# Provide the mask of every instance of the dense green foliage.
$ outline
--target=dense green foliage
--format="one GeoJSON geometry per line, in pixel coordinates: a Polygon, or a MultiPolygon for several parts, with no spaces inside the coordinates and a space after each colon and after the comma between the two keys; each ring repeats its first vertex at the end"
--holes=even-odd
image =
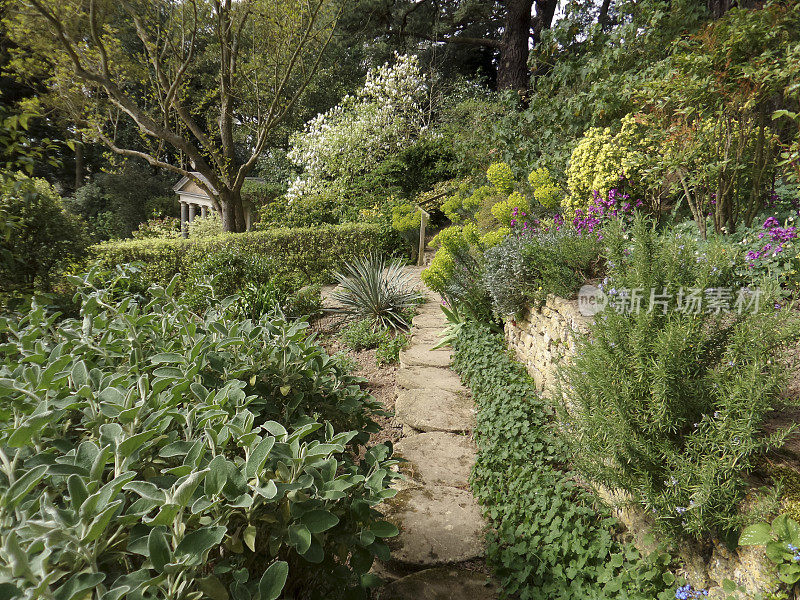
{"type": "Polygon", "coordinates": [[[183,298],[194,310],[202,310],[219,300],[235,294],[239,296],[237,306],[247,318],[256,318],[271,311],[277,306],[285,311],[289,310],[295,296],[307,283],[299,271],[282,272],[277,268],[274,260],[259,254],[248,252],[241,247],[235,245],[220,249],[201,258],[191,265],[183,283],[184,292],[183,298]]]}
{"type": "Polygon", "coordinates": [[[3,187],[1,200],[6,217],[14,224],[13,233],[0,240],[0,251],[11,259],[0,263],[0,287],[6,290],[20,289],[31,290],[36,286],[41,289],[50,290],[53,276],[70,268],[84,257],[88,241],[83,225],[77,218],[66,211],[58,194],[45,180],[28,178],[21,174],[9,180],[3,187]]]}
{"type": "MultiPolygon", "coordinates": [[[[101,266],[110,267],[125,263],[140,262],[148,280],[165,285],[177,274],[186,275],[202,260],[226,260],[209,258],[214,253],[229,249],[232,255],[240,255],[244,261],[264,260],[270,265],[266,267],[273,276],[292,278],[300,276],[307,283],[324,281],[344,261],[377,249],[385,249],[387,243],[380,227],[369,224],[347,224],[339,226],[322,226],[303,228],[278,228],[235,235],[226,234],[198,239],[142,239],[109,242],[93,246],[91,251],[101,266]]],[[[224,277],[237,275],[219,273],[224,277]]]]}
{"type": "MultiPolygon", "coordinates": [[[[333,421],[333,431],[361,430],[330,449],[344,472],[355,479],[388,458],[388,449],[367,455],[374,465],[357,465],[350,454],[373,426],[360,410],[337,405],[336,384],[364,399],[340,362],[321,355],[288,318],[320,313],[319,284],[338,278],[347,292],[342,298],[356,318],[341,335],[351,349],[374,348],[378,363],[397,360],[414,297],[403,287],[398,267],[359,259],[371,251],[391,256],[418,247],[419,206],[430,212],[436,254],[422,281],[443,297],[459,369],[477,398],[479,454],[472,485],[490,520],[490,560],[507,594],[528,598],[667,598],[673,582],[660,555],[644,558],[619,540],[619,527],[584,485],[601,484],[651,514],[663,531],[683,541],[733,536],[751,515],[742,515],[749,474],[784,435],[762,436],[760,429],[783,384],[777,354],[797,331],[786,302],[800,290],[798,175],[800,166],[800,3],[632,0],[561,2],[555,22],[531,38],[530,88],[518,94],[494,90],[504,50],[472,45],[487,36],[504,45],[503,19],[513,2],[320,1],[320,22],[309,30],[315,50],[328,43],[330,53],[313,62],[298,30],[311,3],[199,3],[201,13],[189,16],[183,3],[146,2],[137,13],[109,2],[70,3],[49,0],[7,12],[0,62],[30,93],[12,98],[19,116],[0,112],[0,283],[6,288],[49,289],[64,271],[79,271],[86,241],[116,240],[91,247],[89,257],[110,270],[137,263],[79,295],[88,324],[113,322],[106,336],[42,314],[8,320],[5,380],[31,387],[55,414],[43,429],[41,464],[25,444],[3,447],[25,455],[10,468],[42,470],[30,493],[45,499],[2,514],[3,557],[54,549],[51,558],[1,571],[35,596],[34,581],[51,565],[54,585],[65,583],[70,560],[86,571],[59,591],[57,598],[99,584],[98,593],[149,568],[153,589],[127,592],[143,599],[166,585],[171,597],[214,596],[218,580],[235,600],[256,598],[259,574],[274,559],[274,575],[291,574],[286,596],[329,595],[360,584],[370,553],[351,549],[371,546],[371,530],[355,530],[375,515],[362,506],[382,494],[387,475],[352,483],[353,498],[308,487],[287,492],[280,516],[253,512],[226,493],[180,515],[189,532],[228,519],[226,532],[207,549],[207,569],[181,557],[180,569],[160,559],[177,557],[184,525],[138,537],[150,525],[126,520],[135,489],[114,488],[110,464],[85,488],[123,502],[105,525],[122,533],[96,538],[88,554],[73,541],[37,542],[37,522],[59,518],[71,532],[95,513],[64,517],[70,509],[83,477],[69,442],[106,446],[141,479],[167,490],[217,456],[239,468],[251,451],[250,434],[275,441],[265,478],[301,458],[292,435],[327,444],[338,435],[309,424],[333,421]],[[562,384],[560,403],[538,397],[529,379],[486,330],[553,294],[571,298],[586,281],[599,282],[613,306],[633,308],[629,290],[640,290],[643,311],[609,310],[595,320],[562,384]],[[237,186],[260,219],[254,233],[219,235],[220,219],[197,219],[180,240],[169,176],[98,152],[97,131],[121,146],[154,156],[172,169],[192,164],[228,191],[237,186]],[[63,17],[87,69],[108,63],[128,106],[141,106],[152,120],[138,129],[107,102],[108,86],[82,82],[35,9],[41,4],[63,17]],[[144,434],[101,385],[151,406],[171,389],[170,419],[127,458],[116,450],[115,424],[129,437],[144,434]],[[733,304],[742,285],[762,290],[760,313],[686,312],[676,305],[692,294],[733,304]],[[115,318],[135,333],[160,329],[155,354],[176,353],[164,364],[145,366],[149,356],[121,351],[123,335],[115,318]],[[303,502],[314,502],[340,519],[329,531],[302,533],[303,502]],[[284,382],[268,345],[310,357],[293,382],[284,382]],[[218,58],[237,19],[246,35],[235,74],[218,58]],[[233,389],[215,370],[226,352],[249,365],[233,389]],[[181,52],[152,53],[159,44],[184,49],[191,23],[201,23],[196,52],[181,69],[181,52]],[[186,377],[157,392],[136,382],[161,368],[186,377]],[[308,539],[324,549],[323,567],[314,573],[297,555],[308,539]],[[43,162],[57,153],[76,171],[57,183],[43,162]],[[322,397],[307,405],[291,406],[306,381],[320,383],[322,397]],[[191,460],[164,445],[197,440],[208,454],[189,452],[191,460]],[[28,139],[26,110],[37,105],[49,110],[28,139]],[[666,286],[673,294],[668,313],[646,307],[666,286]],[[97,363],[76,391],[72,373],[80,360],[97,363]],[[82,143],[55,149],[42,135],[45,130],[82,143]],[[155,125],[191,139],[176,149],[169,136],[150,136],[155,125]],[[473,44],[419,43],[430,37],[468,36],[473,44]],[[197,334],[214,347],[207,355],[186,340],[197,334]],[[273,378],[272,390],[255,389],[250,376],[273,378]],[[11,526],[35,512],[34,524],[11,535],[11,526]],[[298,73],[279,78],[296,50],[298,73]],[[212,399],[196,396],[193,377],[201,380],[212,399]],[[182,85],[166,89],[158,67],[182,85]],[[341,3],[340,29],[325,43],[336,16],[341,3]],[[192,361],[207,360],[208,369],[190,374],[192,361]],[[257,429],[271,419],[290,431],[257,429]],[[653,219],[654,231],[633,218],[642,213],[653,219]],[[21,358],[21,347],[36,348],[35,360],[21,358]],[[16,173],[49,174],[49,184],[16,173]],[[206,431],[197,410],[212,414],[206,431]],[[276,112],[262,104],[273,91],[276,112]],[[572,410],[555,419],[556,404],[572,410]],[[102,584],[84,575],[103,572],[102,584]]],[[[778,567],[789,577],[799,572],[784,550],[778,567]]],[[[266,504],[257,479],[247,494],[266,504]]],[[[546,2],[534,2],[533,32],[546,2]]]]}
{"type": "Polygon", "coordinates": [[[93,241],[128,237],[143,222],[150,218],[156,217],[160,218],[178,215],[178,206],[172,188],[175,177],[162,173],[154,172],[151,167],[132,161],[123,164],[121,168],[97,174],[90,182],[75,191],[72,197],[65,199],[66,209],[84,219],[93,241]]]}
{"type": "Polygon", "coordinates": [[[287,562],[291,575],[286,593],[328,598],[360,586],[374,555],[388,555],[382,539],[397,531],[379,520],[373,505],[394,493],[387,489],[390,447],[371,448],[359,464],[351,454],[376,428],[369,415],[377,408],[355,378],[306,338],[303,322],[235,321],[224,304],[200,318],[172,296],[173,287],[151,289],[152,300],[142,306],[128,297],[118,301],[113,290],[98,289],[91,274],[80,290],[81,318],[57,322],[37,305],[19,323],[4,318],[0,390],[5,408],[0,433],[2,501],[0,505],[0,578],[10,596],[72,598],[91,589],[110,590],[114,598],[191,598],[202,592],[218,597],[226,589],[234,599],[265,598],[263,574],[274,558],[287,562]]]}
{"type": "Polygon", "coordinates": [[[376,327],[373,321],[369,319],[363,319],[350,322],[341,332],[341,339],[351,350],[358,351],[376,348],[376,364],[385,365],[397,363],[399,359],[399,353],[408,343],[408,336],[401,332],[380,327],[376,327]]]}
{"type": "Polygon", "coordinates": [[[604,284],[610,307],[593,321],[586,336],[580,338],[575,359],[567,369],[560,400],[570,408],[564,422],[574,446],[572,459],[587,477],[614,490],[621,490],[652,514],[657,524],[674,535],[701,537],[711,531],[725,537],[740,527],[739,505],[748,488],[743,476],[753,468],[765,451],[781,444],[785,433],[763,436],[761,428],[765,415],[775,406],[784,375],[777,353],[800,333],[795,317],[787,309],[777,310],[767,288],[758,290],[760,296],[740,295],[732,247],[718,242],[704,243],[674,232],[655,233],[648,222],[639,218],[629,236],[620,230],[607,232],[609,270],[604,284]],[[641,310],[636,310],[636,289],[641,296],[641,310]]]}
{"type": "Polygon", "coordinates": [[[455,343],[454,366],[471,390],[477,406],[475,437],[478,448],[478,455],[471,479],[472,492],[482,505],[490,526],[488,558],[506,594],[525,600],[542,598],[565,599],[637,599],[646,600],[675,598],[672,588],[675,578],[665,570],[669,559],[658,551],[645,558],[632,547],[615,540],[618,524],[575,479],[575,474],[567,465],[567,446],[555,424],[552,406],[536,393],[534,384],[521,365],[514,363],[508,355],[502,338],[480,324],[469,324],[461,328],[455,343]]]}

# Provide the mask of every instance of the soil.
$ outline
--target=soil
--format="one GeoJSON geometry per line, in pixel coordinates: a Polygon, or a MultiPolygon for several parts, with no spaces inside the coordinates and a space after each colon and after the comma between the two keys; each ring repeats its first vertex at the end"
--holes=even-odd
{"type": "Polygon", "coordinates": [[[338,334],[348,322],[348,318],[336,313],[329,313],[313,322],[310,329],[318,336],[317,341],[329,354],[343,353],[352,359],[357,367],[353,373],[368,380],[367,387],[374,399],[382,405],[388,416],[376,415],[373,418],[382,429],[378,432],[371,435],[369,444],[374,445],[389,441],[394,443],[402,437],[402,426],[394,420],[394,414],[396,374],[398,369],[398,364],[378,366],[376,362],[376,350],[353,351],[340,340],[338,334]]]}

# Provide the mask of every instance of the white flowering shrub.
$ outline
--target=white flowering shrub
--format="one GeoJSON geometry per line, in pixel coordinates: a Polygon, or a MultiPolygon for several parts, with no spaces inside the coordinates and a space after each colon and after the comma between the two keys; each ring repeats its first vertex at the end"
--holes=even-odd
{"type": "Polygon", "coordinates": [[[398,54],[393,65],[387,64],[369,71],[364,87],[353,95],[345,96],[340,104],[310,120],[303,129],[291,138],[291,148],[288,154],[289,159],[305,171],[290,184],[287,197],[290,201],[321,188],[325,181],[364,173],[395,151],[403,149],[416,140],[426,127],[426,112],[428,84],[416,57],[398,54]]]}

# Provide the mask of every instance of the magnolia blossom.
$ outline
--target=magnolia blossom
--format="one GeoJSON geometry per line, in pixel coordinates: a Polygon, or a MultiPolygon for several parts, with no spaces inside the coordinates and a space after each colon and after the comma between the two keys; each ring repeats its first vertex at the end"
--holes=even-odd
{"type": "Polygon", "coordinates": [[[321,188],[325,181],[357,175],[367,171],[390,154],[408,146],[425,130],[428,84],[415,56],[396,55],[394,65],[386,64],[370,71],[363,88],[353,95],[345,96],[338,105],[310,120],[302,131],[292,136],[288,158],[303,169],[303,174],[291,183],[286,197],[291,200],[321,188]]]}

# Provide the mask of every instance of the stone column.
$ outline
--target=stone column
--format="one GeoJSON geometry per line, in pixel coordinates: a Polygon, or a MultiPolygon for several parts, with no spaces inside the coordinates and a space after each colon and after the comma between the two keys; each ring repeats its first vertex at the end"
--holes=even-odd
{"type": "Polygon", "coordinates": [[[188,218],[190,223],[195,219],[197,206],[196,204],[189,204],[189,211],[188,218]]]}
{"type": "Polygon", "coordinates": [[[205,205],[201,205],[201,217],[206,218],[208,214],[208,207],[205,205]]]}
{"type": "Polygon", "coordinates": [[[187,223],[189,215],[189,208],[186,202],[180,201],[180,213],[181,229],[181,233],[184,238],[188,237],[188,228],[187,223]]]}

